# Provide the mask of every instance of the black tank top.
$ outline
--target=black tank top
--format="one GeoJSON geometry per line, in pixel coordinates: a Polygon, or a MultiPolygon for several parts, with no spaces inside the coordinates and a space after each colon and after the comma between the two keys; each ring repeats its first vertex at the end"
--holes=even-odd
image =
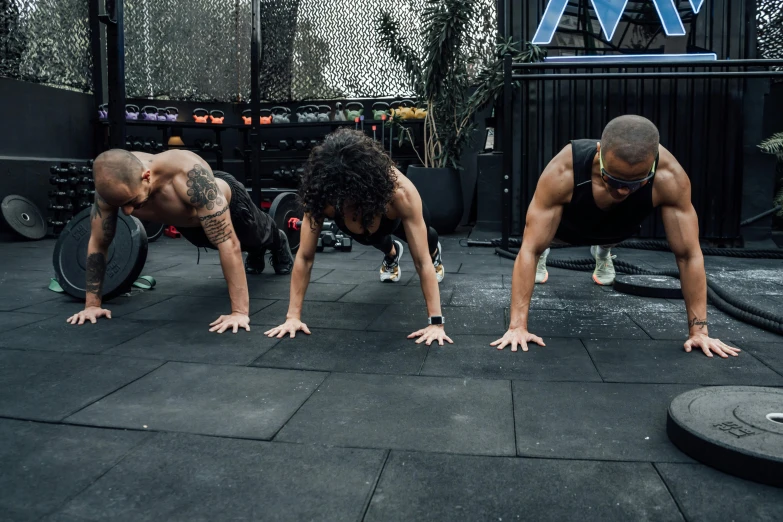
{"type": "Polygon", "coordinates": [[[340,230],[349,236],[361,243],[370,243],[374,240],[390,235],[401,225],[401,218],[391,219],[382,214],[378,229],[371,234],[357,234],[353,232],[346,226],[343,215],[335,208],[334,217],[334,221],[340,230]]]}
{"type": "Polygon", "coordinates": [[[652,197],[654,177],[644,186],[627,197],[624,201],[605,210],[598,208],[593,197],[592,184],[592,171],[598,140],[583,139],[571,141],[573,157],[574,187],[571,201],[564,207],[562,217],[555,237],[570,244],[577,245],[600,245],[615,244],[627,239],[637,233],[643,220],[654,210],[652,197]]]}

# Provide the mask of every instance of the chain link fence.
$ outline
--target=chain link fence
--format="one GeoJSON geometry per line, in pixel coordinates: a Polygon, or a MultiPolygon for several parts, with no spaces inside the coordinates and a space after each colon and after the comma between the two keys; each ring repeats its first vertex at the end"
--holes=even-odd
{"type": "MultiPolygon", "coordinates": [[[[262,102],[284,102],[317,99],[338,99],[412,96],[402,69],[379,44],[378,21],[382,12],[388,12],[399,21],[401,34],[415,50],[421,48],[421,13],[426,0],[260,0],[261,25],[260,88],[262,102]]],[[[250,70],[251,0],[125,0],[126,90],[129,97],[200,101],[248,101],[250,94],[250,70]]],[[[89,92],[93,90],[87,0],[0,0],[0,76],[89,92]]],[[[783,4],[778,0],[757,0],[758,43],[761,57],[783,58],[783,4]]],[[[641,23],[625,36],[634,47],[661,37],[641,23]]],[[[484,15],[495,17],[495,0],[480,0],[484,15]]],[[[639,3],[635,18],[658,17],[648,6],[639,3]]],[[[578,10],[563,19],[564,26],[578,21],[578,10]]],[[[486,30],[482,21],[475,21],[476,34],[486,30]]],[[[577,38],[576,34],[560,31],[564,38],[577,38]]],[[[585,44],[568,41],[560,44],[585,44]]],[[[486,43],[479,33],[476,39],[486,43]]]]}
{"type": "Polygon", "coordinates": [[[92,58],[90,50],[90,35],[88,15],[88,2],[84,0],[0,0],[0,76],[87,92],[92,92],[92,58]]]}

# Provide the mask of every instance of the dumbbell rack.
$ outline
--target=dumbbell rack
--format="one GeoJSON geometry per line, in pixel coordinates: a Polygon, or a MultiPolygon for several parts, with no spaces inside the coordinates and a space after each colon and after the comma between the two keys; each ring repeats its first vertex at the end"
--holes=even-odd
{"type": "Polygon", "coordinates": [[[57,237],[62,230],[75,214],[92,205],[94,198],[94,184],[92,172],[92,161],[83,166],[78,166],[72,163],[64,163],[50,167],[50,183],[53,187],[49,192],[49,202],[47,206],[47,214],[48,234],[57,237]]]}

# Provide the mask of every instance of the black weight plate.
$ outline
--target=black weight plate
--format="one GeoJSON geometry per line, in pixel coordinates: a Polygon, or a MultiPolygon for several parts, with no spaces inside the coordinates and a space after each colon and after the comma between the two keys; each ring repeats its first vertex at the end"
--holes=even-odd
{"type": "Polygon", "coordinates": [[[4,222],[13,231],[24,238],[36,240],[41,239],[46,236],[47,230],[46,221],[35,204],[30,200],[18,195],[9,195],[3,199],[0,205],[4,222]]]}
{"type": "Polygon", "coordinates": [[[727,473],[758,482],[783,487],[783,389],[763,387],[735,386],[697,388],[675,397],[668,410],[667,431],[670,440],[682,451],[698,461],[727,473]]]}
{"type": "Polygon", "coordinates": [[[618,275],[615,279],[613,287],[618,292],[645,297],[673,299],[682,299],[683,297],[679,280],[675,278],[666,276],[642,275],[618,275]]]}
{"type": "Polygon", "coordinates": [[[300,221],[303,219],[303,211],[294,192],[285,192],[278,195],[273,201],[268,212],[277,225],[279,229],[286,233],[291,251],[295,254],[298,249],[300,242],[300,230],[296,230],[289,226],[289,219],[294,218],[300,221]]]}
{"type": "MultiPolygon", "coordinates": [[[[128,291],[140,275],[146,261],[148,245],[146,232],[140,221],[135,217],[127,216],[120,212],[118,216],[115,236],[108,250],[105,275],[103,285],[103,300],[108,300],[128,291]]],[[[81,300],[85,299],[86,263],[88,245],[91,232],[90,207],[75,215],[62,230],[54,249],[53,262],[57,280],[66,293],[81,300]]]]}
{"type": "Polygon", "coordinates": [[[160,238],[165,228],[165,225],[161,223],[153,222],[142,220],[142,224],[145,230],[147,236],[148,242],[153,242],[160,238]]]}

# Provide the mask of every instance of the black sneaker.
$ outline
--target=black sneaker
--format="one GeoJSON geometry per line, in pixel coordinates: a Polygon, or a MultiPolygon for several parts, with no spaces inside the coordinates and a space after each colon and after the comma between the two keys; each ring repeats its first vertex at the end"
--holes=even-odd
{"type": "Polygon", "coordinates": [[[265,250],[259,250],[259,251],[248,253],[247,257],[245,261],[245,270],[247,274],[261,274],[265,267],[265,250]]]}
{"type": "Polygon", "coordinates": [[[401,275],[401,270],[399,264],[403,251],[403,247],[402,243],[396,240],[393,240],[395,251],[395,256],[392,258],[385,256],[384,257],[380,270],[380,282],[399,282],[401,275]]]}
{"type": "Polygon", "coordinates": [[[289,243],[286,234],[282,231],[278,231],[280,239],[280,249],[270,251],[271,262],[276,274],[281,275],[285,275],[291,273],[294,263],[294,257],[290,249],[289,243]]]}

